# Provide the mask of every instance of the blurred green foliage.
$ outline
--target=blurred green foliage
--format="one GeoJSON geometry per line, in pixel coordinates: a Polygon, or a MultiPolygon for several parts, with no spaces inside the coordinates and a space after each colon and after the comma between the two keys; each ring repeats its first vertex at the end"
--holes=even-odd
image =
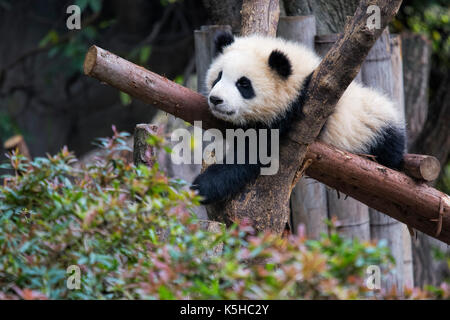
{"type": "Polygon", "coordinates": [[[0,137],[11,137],[16,134],[19,134],[20,131],[19,128],[8,113],[3,111],[0,111],[0,137]]]}
{"type": "MultiPolygon", "coordinates": [[[[38,45],[41,48],[46,48],[48,51],[48,56],[52,58],[59,56],[63,57],[66,63],[63,71],[68,77],[78,72],[82,72],[84,57],[89,47],[98,37],[100,30],[110,27],[114,22],[114,20],[104,21],[97,21],[96,17],[100,12],[102,8],[102,0],[77,0],[74,4],[79,6],[81,11],[82,17],[86,19],[86,12],[89,11],[93,15],[88,19],[92,20],[87,25],[83,26],[80,30],[59,32],[53,29],[48,31],[48,32],[41,40],[38,45]]],[[[82,25],[85,20],[82,19],[82,25]]]]}
{"type": "Polygon", "coordinates": [[[408,30],[425,35],[432,43],[433,52],[437,58],[438,64],[443,66],[450,67],[450,5],[448,0],[411,0],[404,2],[399,13],[393,22],[392,25],[396,31],[408,30]]]}
{"type": "Polygon", "coordinates": [[[450,161],[443,169],[442,167],[443,172],[442,174],[442,178],[438,181],[437,185],[437,189],[442,190],[448,194],[450,194],[450,161]]]}
{"type": "MultiPolygon", "coordinates": [[[[158,167],[135,166],[128,162],[130,151],[126,143],[129,134],[117,132],[114,127],[114,137],[98,140],[102,151],[92,164],[80,165],[73,154],[65,148],[56,155],[29,161],[20,155],[12,154],[4,167],[16,173],[5,176],[0,191],[0,299],[135,299],[139,298],[160,299],[344,299],[380,297],[395,298],[395,293],[377,293],[367,290],[364,281],[367,265],[383,265],[388,273],[392,260],[385,243],[373,244],[342,238],[334,231],[318,240],[307,240],[302,234],[282,239],[270,234],[255,234],[246,221],[227,229],[222,227],[214,233],[199,227],[206,222],[197,220],[192,210],[199,200],[191,191],[185,191],[183,182],[166,176],[158,167]],[[69,275],[66,270],[71,265],[79,265],[81,272],[81,289],[68,289],[66,284],[69,275]]],[[[431,288],[436,291],[406,290],[406,298],[442,297],[449,298],[450,292],[447,287],[431,288]]],[[[148,141],[156,150],[165,146],[163,138],[152,135],[148,141]]]]}

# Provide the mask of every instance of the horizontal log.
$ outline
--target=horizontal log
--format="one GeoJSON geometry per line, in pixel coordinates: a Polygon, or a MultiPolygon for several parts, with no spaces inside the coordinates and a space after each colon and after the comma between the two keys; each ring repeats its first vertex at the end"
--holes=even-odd
{"type": "MultiPolygon", "coordinates": [[[[308,175],[386,214],[450,245],[450,197],[443,193],[425,184],[414,180],[403,173],[389,169],[372,161],[318,142],[314,142],[309,147],[306,159],[312,159],[312,163],[306,171],[308,175]]],[[[214,128],[225,129],[227,124],[216,119],[210,114],[205,97],[154,73],[121,58],[100,48],[93,46],[87,54],[84,67],[86,74],[121,90],[152,105],[191,123],[201,120],[203,129],[214,128]]]]}
{"type": "Polygon", "coordinates": [[[423,182],[417,181],[401,172],[390,169],[375,162],[335,148],[320,142],[311,144],[305,159],[312,159],[312,163],[306,171],[307,175],[360,201],[371,207],[388,215],[414,228],[450,244],[450,197],[436,189],[432,188],[423,182]],[[441,225],[441,231],[437,233],[441,225]]]}

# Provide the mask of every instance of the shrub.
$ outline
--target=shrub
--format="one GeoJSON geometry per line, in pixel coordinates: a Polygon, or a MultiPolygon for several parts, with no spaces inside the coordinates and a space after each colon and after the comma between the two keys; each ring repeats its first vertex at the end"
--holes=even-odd
{"type": "MultiPolygon", "coordinates": [[[[208,232],[192,212],[199,199],[184,187],[184,182],[163,175],[157,164],[151,169],[144,166],[134,167],[123,154],[130,151],[124,141],[129,134],[117,132],[113,127],[114,137],[100,140],[99,144],[105,151],[92,164],[78,166],[75,156],[65,148],[56,155],[30,161],[18,154],[10,155],[8,164],[2,166],[15,172],[11,175],[6,175],[0,193],[0,298],[7,299],[240,299],[285,299],[370,298],[375,294],[365,288],[364,279],[366,267],[371,264],[389,265],[391,259],[385,244],[362,243],[356,240],[344,240],[335,232],[318,240],[307,240],[302,234],[282,239],[270,234],[254,234],[252,228],[244,221],[227,229],[223,227],[217,232],[208,232]],[[73,265],[79,266],[81,273],[81,285],[79,289],[69,289],[67,268],[73,265]]],[[[448,288],[434,288],[434,296],[448,297],[448,288]]],[[[428,297],[432,294],[417,291],[407,291],[408,297],[428,297]]],[[[161,138],[154,136],[149,141],[156,149],[164,146],[161,138]]]]}

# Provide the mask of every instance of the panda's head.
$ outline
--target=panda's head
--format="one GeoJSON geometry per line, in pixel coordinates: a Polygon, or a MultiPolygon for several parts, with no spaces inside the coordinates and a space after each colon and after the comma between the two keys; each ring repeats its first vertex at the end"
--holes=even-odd
{"type": "Polygon", "coordinates": [[[318,59],[302,47],[279,39],[258,36],[236,37],[228,33],[221,33],[216,36],[215,44],[218,55],[211,65],[207,73],[208,102],[211,112],[218,118],[240,125],[252,122],[260,122],[268,124],[284,113],[297,96],[303,80],[316,66],[318,59]],[[290,58],[301,59],[306,55],[306,60],[293,64],[290,58]]]}

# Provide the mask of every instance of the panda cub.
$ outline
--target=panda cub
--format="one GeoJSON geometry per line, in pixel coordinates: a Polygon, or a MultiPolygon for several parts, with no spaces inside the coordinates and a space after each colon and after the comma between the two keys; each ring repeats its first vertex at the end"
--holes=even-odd
{"type": "MultiPolygon", "coordinates": [[[[207,72],[208,104],[213,115],[229,123],[230,127],[247,129],[252,128],[278,129],[281,140],[295,119],[301,115],[309,81],[314,70],[320,64],[320,58],[312,51],[303,45],[281,39],[254,35],[234,38],[231,33],[220,33],[216,36],[215,43],[217,55],[207,72]]],[[[391,168],[398,169],[401,165],[405,148],[405,126],[400,113],[391,100],[375,90],[367,88],[356,82],[352,82],[338,102],[332,115],[330,115],[319,136],[320,140],[341,149],[358,154],[369,154],[375,156],[377,162],[391,168]]],[[[244,164],[224,164],[213,164],[195,179],[192,186],[203,198],[202,203],[206,204],[224,200],[238,193],[246,184],[255,180],[260,173],[261,163],[251,164],[248,160],[249,147],[247,142],[244,164]]]]}

